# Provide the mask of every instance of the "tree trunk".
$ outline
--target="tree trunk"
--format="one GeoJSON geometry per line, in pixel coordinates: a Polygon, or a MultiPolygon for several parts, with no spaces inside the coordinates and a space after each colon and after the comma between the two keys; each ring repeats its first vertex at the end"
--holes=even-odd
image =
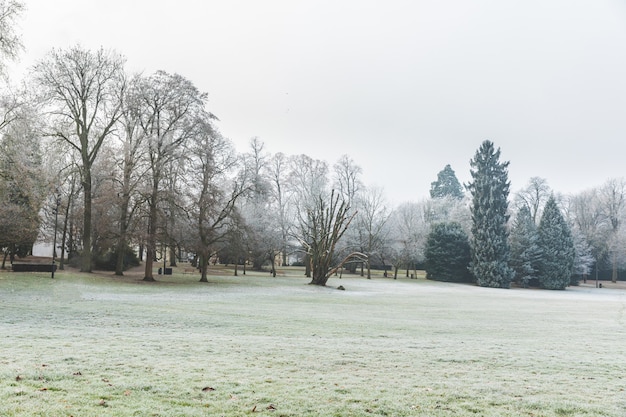
{"type": "Polygon", "coordinates": [[[73,218],[70,218],[69,226],[68,229],[69,229],[68,240],[67,244],[68,250],[68,260],[72,259],[75,255],[75,250],[74,252],[75,247],[74,236],[73,229],[74,231],[74,223],[73,218]]]}
{"type": "Polygon", "coordinates": [[[209,257],[208,252],[204,252],[206,253],[201,254],[199,259],[200,263],[201,274],[201,278],[199,282],[208,282],[207,273],[209,261],[209,257]]]}
{"type": "Polygon", "coordinates": [[[74,180],[72,180],[71,185],[70,193],[69,194],[68,199],[65,210],[61,243],[61,254],[59,266],[59,270],[64,270],[65,258],[65,252],[67,236],[70,208],[72,204],[74,192],[74,180]]]}
{"type": "Polygon", "coordinates": [[[306,254],[304,259],[305,267],[305,276],[310,278],[311,276],[311,258],[309,254],[306,254]]]}
{"type": "Polygon", "coordinates": [[[617,281],[618,276],[617,265],[617,251],[614,251],[613,255],[612,270],[612,283],[616,283],[617,281]]]}
{"type": "Polygon", "coordinates": [[[156,254],[156,234],[157,212],[157,204],[158,190],[156,185],[153,185],[152,195],[149,201],[150,207],[148,229],[148,235],[146,245],[146,255],[144,281],[155,281],[153,274],[153,264],[156,254]]]}
{"type": "Polygon", "coordinates": [[[177,261],[176,257],[177,255],[176,248],[173,242],[171,242],[170,251],[170,266],[172,267],[176,267],[177,265],[177,261]]]}
{"type": "Polygon", "coordinates": [[[271,273],[273,277],[276,277],[275,260],[276,257],[273,251],[270,255],[271,267],[271,273]]]}
{"type": "Polygon", "coordinates": [[[325,286],[329,278],[324,274],[326,273],[321,273],[321,268],[318,273],[317,273],[313,276],[311,281],[310,284],[311,285],[325,286]]]}
{"type": "Polygon", "coordinates": [[[397,279],[398,273],[399,268],[396,266],[394,266],[394,279],[397,279]]]}
{"type": "Polygon", "coordinates": [[[92,272],[92,244],[91,240],[92,230],[92,184],[90,167],[88,165],[83,167],[83,181],[84,203],[83,235],[83,250],[81,258],[81,272],[92,272]]]}
{"type": "Polygon", "coordinates": [[[126,251],[126,246],[125,237],[120,236],[118,240],[117,247],[117,257],[116,262],[115,275],[119,276],[123,276],[124,266],[124,262],[126,251]]]}
{"type": "Polygon", "coordinates": [[[126,241],[128,217],[128,213],[129,199],[126,193],[124,193],[122,202],[120,218],[119,231],[119,236],[117,246],[117,256],[115,274],[119,276],[123,276],[125,253],[126,245],[126,241]]]}

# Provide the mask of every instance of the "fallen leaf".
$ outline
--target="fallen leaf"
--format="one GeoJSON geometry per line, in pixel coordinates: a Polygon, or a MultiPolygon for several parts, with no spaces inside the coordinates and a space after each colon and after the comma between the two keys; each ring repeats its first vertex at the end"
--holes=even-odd
{"type": "Polygon", "coordinates": [[[126,390],[125,392],[124,390],[124,396],[129,396],[131,395],[131,391],[130,390],[126,390]]]}
{"type": "Polygon", "coordinates": [[[21,381],[23,378],[19,375],[14,379],[18,382],[21,381]]]}
{"type": "Polygon", "coordinates": [[[106,407],[108,406],[105,400],[103,399],[101,399],[98,403],[99,406],[106,407]]]}
{"type": "Polygon", "coordinates": [[[43,391],[41,392],[46,391],[49,389],[47,387],[43,387],[39,389],[39,391],[43,391]]]}
{"type": "Polygon", "coordinates": [[[82,376],[82,374],[79,370],[78,372],[73,373],[74,376],[82,376]]]}
{"type": "Polygon", "coordinates": [[[265,409],[270,410],[274,410],[278,409],[272,404],[271,404],[265,409]]]}
{"type": "Polygon", "coordinates": [[[215,391],[215,388],[207,386],[207,387],[202,388],[202,391],[206,392],[209,391],[215,391]]]}
{"type": "Polygon", "coordinates": [[[256,411],[257,406],[255,405],[251,411],[251,412],[255,413],[253,412],[257,412],[256,411]]]}

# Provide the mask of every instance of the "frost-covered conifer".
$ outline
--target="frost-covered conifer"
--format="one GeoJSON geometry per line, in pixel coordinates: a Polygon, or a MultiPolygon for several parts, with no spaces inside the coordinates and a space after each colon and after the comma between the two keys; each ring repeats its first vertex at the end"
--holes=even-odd
{"type": "Polygon", "coordinates": [[[539,279],[542,287],[548,289],[557,289],[564,290],[569,284],[573,269],[575,255],[574,244],[570,229],[558,207],[555,198],[551,196],[545,206],[544,210],[539,226],[539,240],[542,251],[542,260],[540,264],[539,275],[539,279]]]}
{"type": "Polygon", "coordinates": [[[431,183],[431,187],[430,194],[431,198],[437,198],[450,197],[456,199],[463,199],[464,195],[462,187],[456,176],[454,171],[449,164],[444,167],[444,169],[438,173],[437,180],[431,183]]]}
{"type": "Polygon", "coordinates": [[[536,279],[542,253],[539,244],[539,237],[537,227],[534,222],[528,205],[523,205],[518,212],[513,224],[510,236],[510,241],[511,255],[510,262],[511,266],[515,272],[515,281],[520,285],[527,287],[531,280],[536,279]]]}
{"type": "Polygon", "coordinates": [[[479,286],[503,288],[509,288],[514,273],[508,264],[510,253],[508,238],[507,223],[509,217],[507,213],[509,189],[510,185],[508,178],[508,162],[500,163],[500,149],[495,150],[492,142],[484,141],[476,153],[474,159],[470,162],[473,181],[468,186],[472,199],[471,213],[472,217],[472,225],[471,248],[472,262],[470,268],[479,286]]]}
{"type": "Polygon", "coordinates": [[[472,282],[472,277],[468,270],[470,259],[470,250],[468,237],[460,224],[456,222],[440,223],[433,226],[427,238],[425,250],[427,279],[452,282],[472,282]]]}

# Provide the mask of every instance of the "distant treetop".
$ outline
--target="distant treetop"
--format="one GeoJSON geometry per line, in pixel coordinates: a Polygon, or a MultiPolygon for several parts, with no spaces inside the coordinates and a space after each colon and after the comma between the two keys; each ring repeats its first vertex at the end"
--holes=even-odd
{"type": "Polygon", "coordinates": [[[443,170],[438,173],[437,180],[431,183],[430,196],[433,198],[454,197],[452,198],[462,199],[464,195],[461,185],[456,176],[454,171],[448,163],[443,170]]]}

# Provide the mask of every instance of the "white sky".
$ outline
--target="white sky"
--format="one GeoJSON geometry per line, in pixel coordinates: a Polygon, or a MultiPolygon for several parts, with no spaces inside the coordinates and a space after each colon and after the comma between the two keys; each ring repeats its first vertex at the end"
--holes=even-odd
{"type": "Polygon", "coordinates": [[[450,163],[461,183],[469,181],[469,161],[484,139],[492,140],[502,151],[502,159],[510,161],[509,173],[513,192],[523,187],[531,176],[544,177],[556,192],[572,193],[601,184],[608,178],[626,176],[626,3],[622,0],[268,0],[54,0],[25,0],[27,11],[19,24],[26,50],[15,72],[22,72],[54,48],[66,48],[79,43],[86,48],[110,47],[128,58],[128,70],[149,73],[159,69],[180,73],[210,95],[208,109],[219,117],[221,133],[233,140],[239,151],[246,151],[250,137],[259,136],[270,153],[304,154],[333,163],[346,152],[363,168],[365,183],[384,187],[391,204],[425,198],[440,169],[450,163]]]}

